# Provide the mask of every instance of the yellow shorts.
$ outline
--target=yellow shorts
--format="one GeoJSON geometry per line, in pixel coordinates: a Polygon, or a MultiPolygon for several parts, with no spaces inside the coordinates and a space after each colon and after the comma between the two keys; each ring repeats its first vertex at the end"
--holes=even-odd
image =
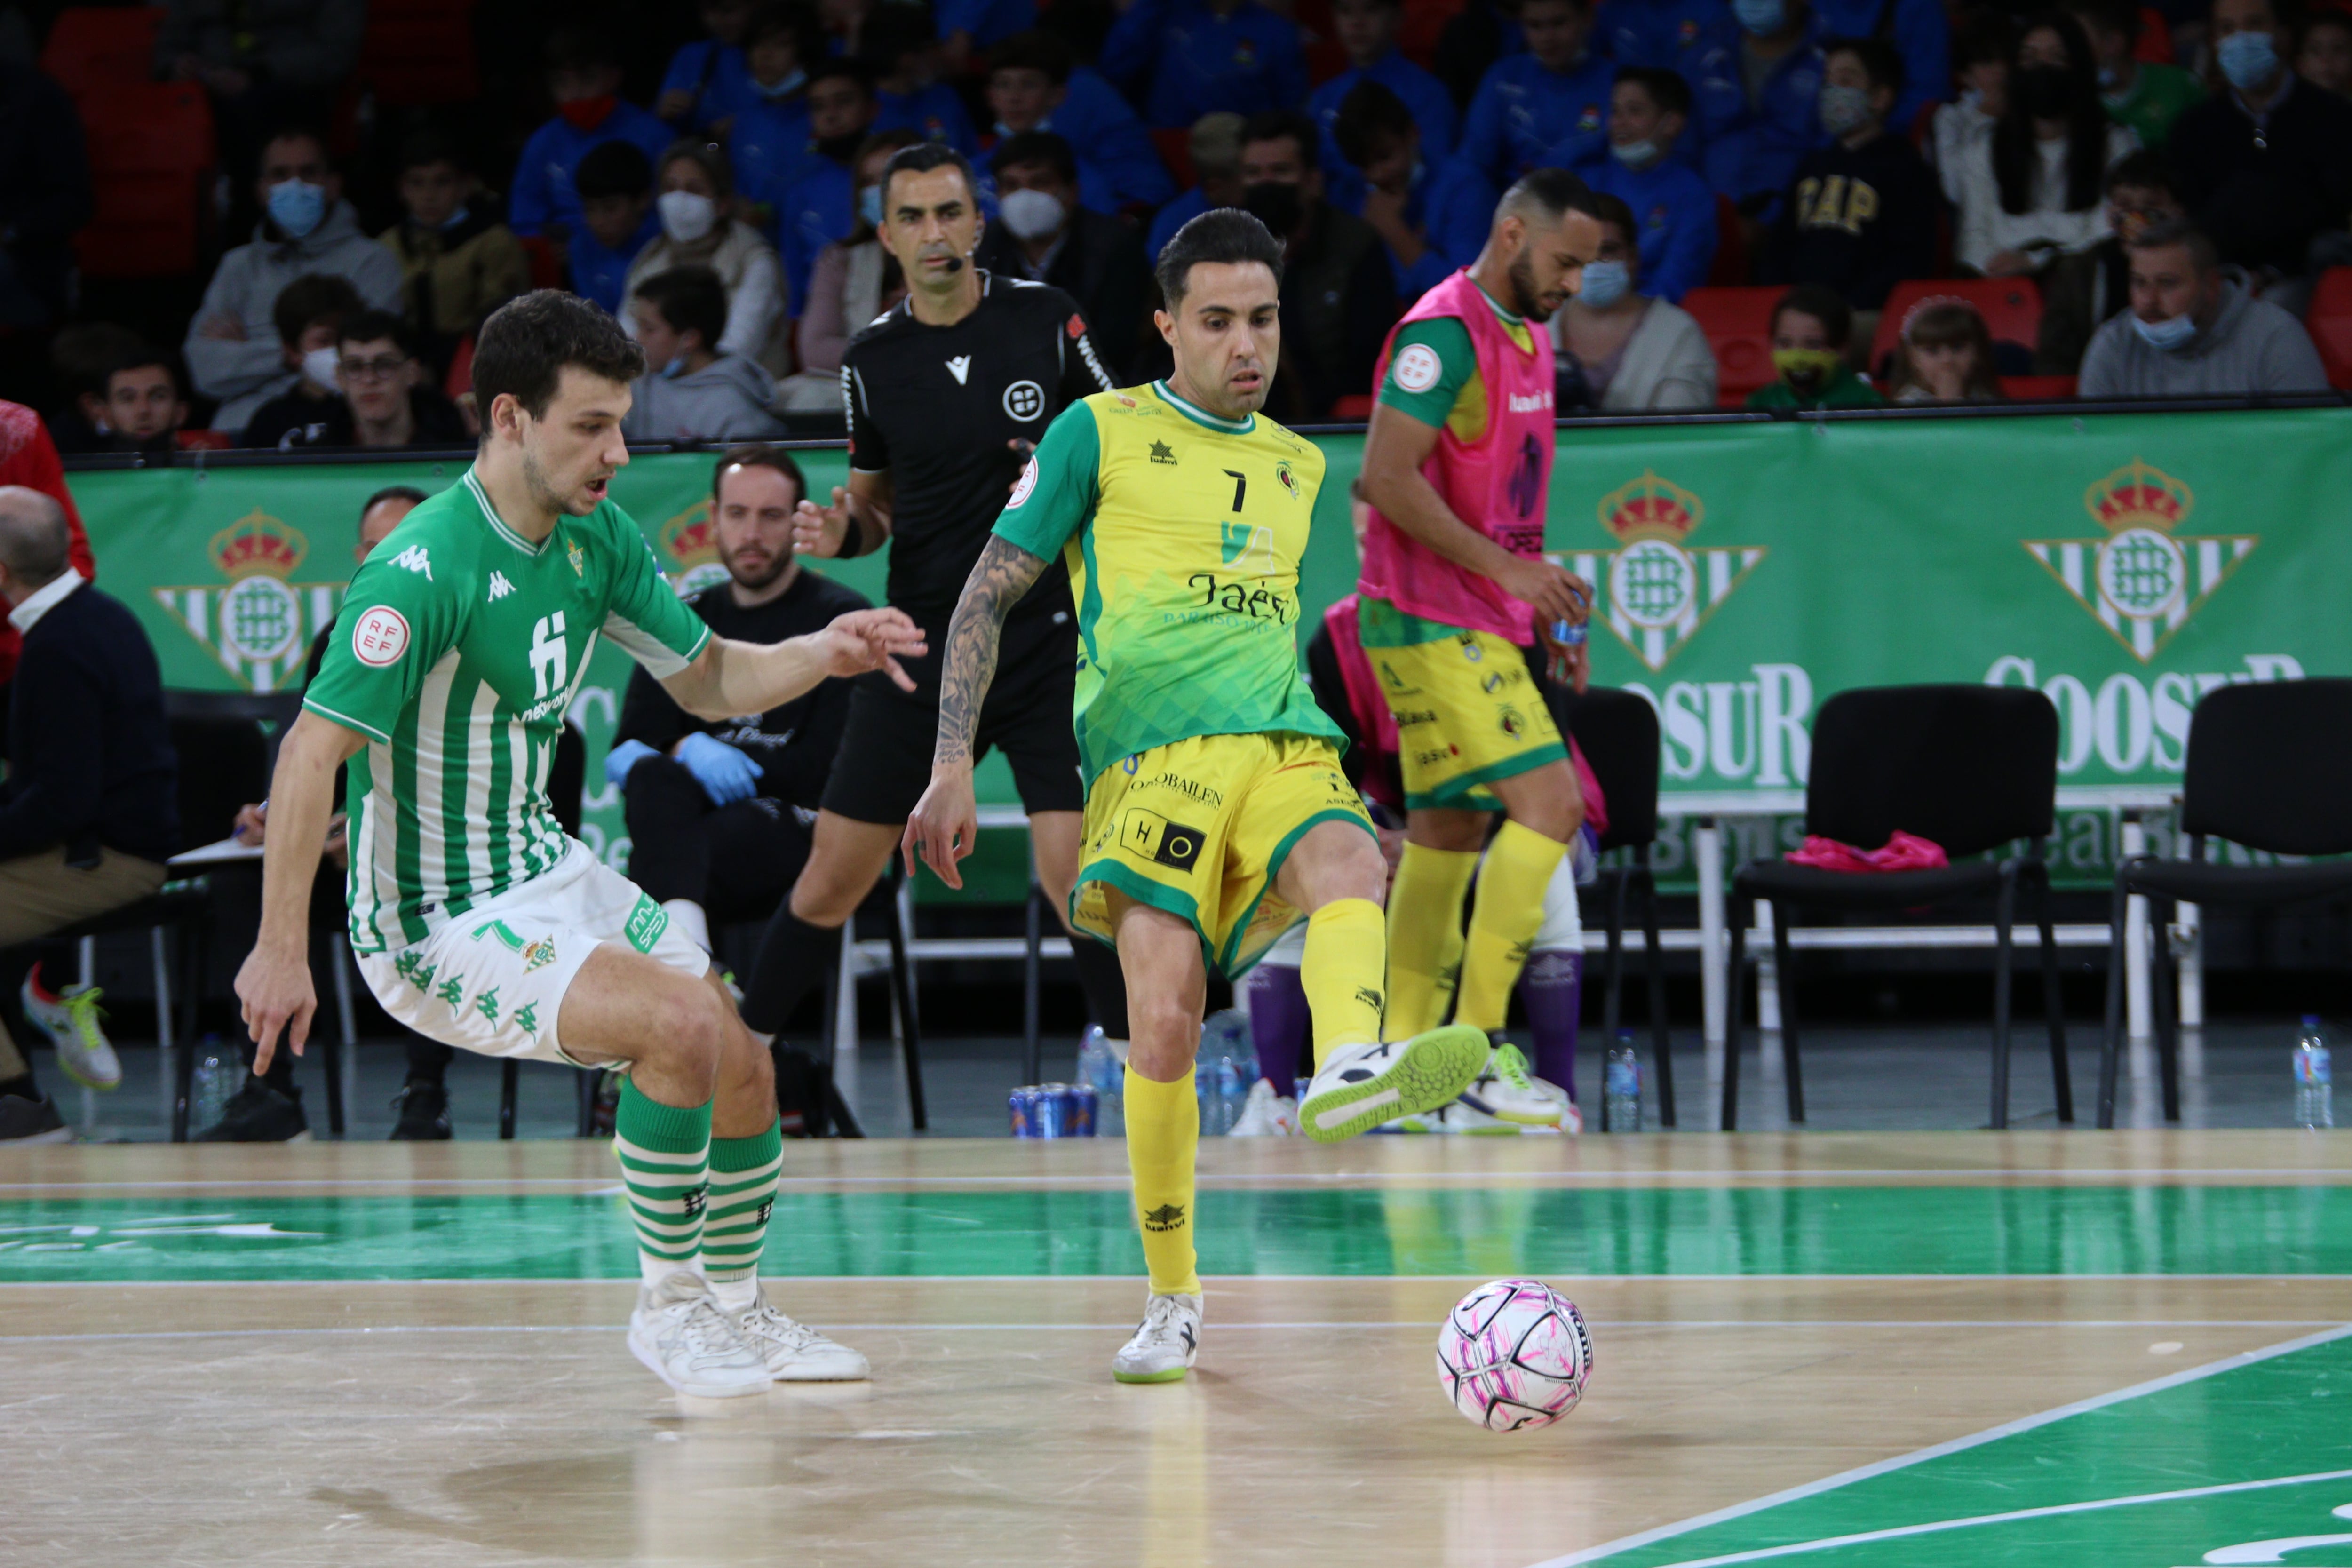
{"type": "Polygon", "coordinates": [[[1486,785],[1559,761],[1568,755],[1558,728],[1518,647],[1494,634],[1448,626],[1402,612],[1384,602],[1366,596],[1359,602],[1359,634],[1398,728],[1401,767],[1408,808],[1499,809],[1501,803],[1486,785]]]}
{"type": "Polygon", "coordinates": [[[1232,979],[1246,972],[1303,914],[1273,893],[1274,882],[1291,848],[1312,828],[1324,821],[1345,821],[1371,833],[1372,824],[1331,742],[1319,738],[1284,733],[1217,735],[1188,739],[1148,750],[1108,768],[1091,783],[1082,827],[1086,848],[1071,906],[1077,931],[1111,942],[1108,889],[1190,921],[1201,939],[1205,961],[1232,979]]]}

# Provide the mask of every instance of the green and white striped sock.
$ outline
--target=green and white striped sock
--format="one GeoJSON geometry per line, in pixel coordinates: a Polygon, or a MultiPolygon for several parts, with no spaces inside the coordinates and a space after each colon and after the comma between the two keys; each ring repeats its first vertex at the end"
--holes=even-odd
{"type": "Polygon", "coordinates": [[[780,1124],[772,1121],[768,1131],[751,1138],[715,1138],[711,1141],[709,1200],[704,1223],[703,1251],[706,1270],[722,1304],[732,1310],[749,1307],[756,1297],[757,1268],[780,1178],[782,1141],[780,1124]]]}
{"type": "Polygon", "coordinates": [[[677,1109],[650,1100],[625,1078],[616,1113],[614,1146],[621,1164],[639,1246],[644,1283],[650,1286],[681,1268],[702,1271],[701,1250],[709,1184],[711,1105],[677,1109]]]}

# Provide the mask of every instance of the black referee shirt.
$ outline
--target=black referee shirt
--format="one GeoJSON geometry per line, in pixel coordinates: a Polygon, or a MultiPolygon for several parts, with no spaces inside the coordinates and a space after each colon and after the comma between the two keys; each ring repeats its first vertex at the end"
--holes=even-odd
{"type": "MultiPolygon", "coordinates": [[[[843,360],[851,467],[864,472],[889,471],[894,493],[887,599],[932,632],[936,650],[963,586],[1024,462],[1013,442],[1036,443],[1066,405],[1114,385],[1097,355],[1079,309],[1067,294],[1048,286],[1012,280],[982,271],[979,307],[950,327],[925,325],[904,300],[852,339],[843,360]]],[[[1067,574],[1057,559],[1014,612],[1016,618],[1071,609],[1067,574]]]]}

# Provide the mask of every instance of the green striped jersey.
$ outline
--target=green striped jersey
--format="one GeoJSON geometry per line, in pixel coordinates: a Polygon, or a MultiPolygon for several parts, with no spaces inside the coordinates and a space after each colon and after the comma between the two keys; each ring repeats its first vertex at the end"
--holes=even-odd
{"type": "Polygon", "coordinates": [[[470,907],[553,868],[570,847],[544,793],[555,742],[599,636],[609,637],[659,678],[685,669],[709,642],[709,629],[668,587],[639,528],[609,500],[584,518],[562,517],[551,536],[534,544],[503,523],[470,468],[461,482],[415,508],[370,555],[352,580],[304,708],[367,738],[349,764],[350,931],[356,952],[404,949],[470,907]]]}

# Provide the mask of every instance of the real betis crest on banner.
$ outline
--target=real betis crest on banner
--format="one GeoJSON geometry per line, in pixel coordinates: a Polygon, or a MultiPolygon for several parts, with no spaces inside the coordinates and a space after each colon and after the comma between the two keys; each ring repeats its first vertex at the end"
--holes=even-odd
{"type": "Polygon", "coordinates": [[[299,686],[310,641],[335,617],[345,585],[341,579],[302,583],[294,579],[310,552],[303,532],[257,508],[211,537],[205,557],[219,575],[212,582],[156,586],[151,592],[196,643],[202,646],[248,690],[266,692],[299,686]]]}
{"type": "Polygon", "coordinates": [[[657,531],[665,560],[664,566],[680,598],[691,598],[709,586],[727,580],[728,573],[719,559],[711,500],[707,496],[665,521],[657,531]]]}
{"type": "Polygon", "coordinates": [[[2256,535],[2186,535],[2178,531],[2195,507],[2195,495],[2186,484],[2137,458],[2091,485],[2084,493],[2084,507],[2106,535],[2095,540],[2025,540],[2024,548],[2141,663],[2147,663],[2237,569],[2259,542],[2256,535]]]}
{"type": "Polygon", "coordinates": [[[1571,569],[1600,590],[1597,615],[1650,671],[1660,671],[1769,552],[1763,548],[1720,544],[1692,548],[1685,542],[1706,519],[1702,498],[1645,469],[1640,477],[1601,498],[1598,521],[1622,542],[1618,551],[1578,552],[1569,558],[1571,569]]]}

